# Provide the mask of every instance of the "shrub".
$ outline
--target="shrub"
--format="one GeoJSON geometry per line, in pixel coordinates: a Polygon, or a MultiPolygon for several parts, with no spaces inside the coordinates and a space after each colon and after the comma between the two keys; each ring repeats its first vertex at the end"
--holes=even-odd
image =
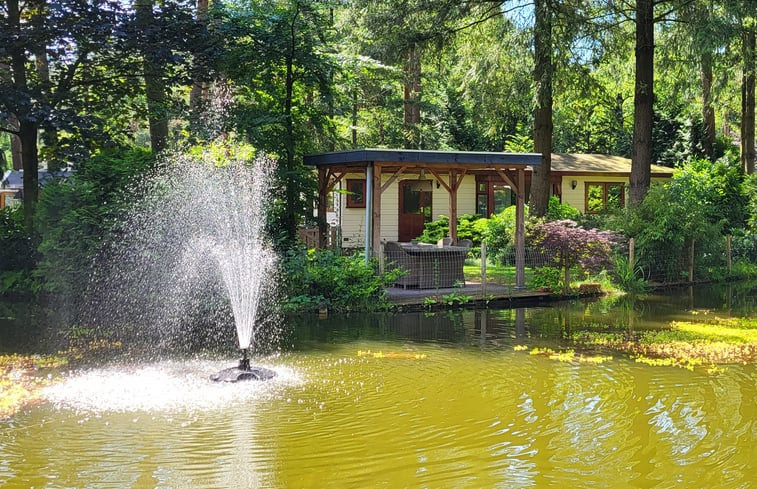
{"type": "Polygon", "coordinates": [[[37,257],[35,248],[38,242],[38,237],[27,229],[24,221],[23,210],[22,206],[6,207],[0,211],[0,293],[12,292],[17,293],[26,293],[33,292],[38,288],[38,284],[32,279],[31,274],[37,257]]]}
{"type": "Polygon", "coordinates": [[[341,256],[329,250],[306,250],[302,247],[289,250],[282,262],[283,292],[286,297],[284,309],[291,311],[303,310],[310,311],[317,310],[322,306],[338,311],[383,309],[388,307],[385,288],[396,281],[401,272],[389,272],[382,276],[377,273],[375,260],[367,266],[362,255],[341,256]]]}
{"type": "Polygon", "coordinates": [[[511,206],[498,213],[494,214],[486,221],[486,225],[483,235],[486,240],[488,256],[495,262],[503,263],[514,248],[515,222],[515,216],[516,206],[511,206]]]}
{"type": "Polygon", "coordinates": [[[141,175],[150,168],[154,161],[149,151],[141,149],[114,149],[102,153],[82,163],[81,167],[71,178],[49,182],[41,191],[36,219],[41,239],[39,247],[40,259],[35,273],[44,280],[44,288],[49,291],[69,294],[76,298],[84,287],[91,273],[94,259],[101,249],[114,223],[133,199],[139,198],[129,187],[141,175]]]}
{"type": "MultiPolygon", "coordinates": [[[[458,217],[457,235],[458,239],[470,239],[476,245],[480,245],[483,238],[482,234],[483,230],[482,222],[487,220],[475,214],[465,214],[458,217]]],[[[431,222],[425,223],[423,232],[416,240],[427,243],[436,243],[441,239],[449,235],[449,217],[443,215],[438,219],[431,222]]]]}
{"type": "Polygon", "coordinates": [[[563,292],[567,295],[570,283],[570,270],[574,267],[579,267],[584,271],[593,271],[597,272],[602,268],[608,266],[612,263],[612,246],[617,238],[614,232],[580,228],[574,221],[567,220],[537,223],[530,239],[531,245],[546,255],[545,259],[563,272],[563,292]]]}
{"type": "Polygon", "coordinates": [[[548,221],[565,220],[567,219],[572,220],[576,220],[583,215],[579,210],[568,204],[560,202],[558,197],[550,195],[547,212],[544,219],[548,221]]]}

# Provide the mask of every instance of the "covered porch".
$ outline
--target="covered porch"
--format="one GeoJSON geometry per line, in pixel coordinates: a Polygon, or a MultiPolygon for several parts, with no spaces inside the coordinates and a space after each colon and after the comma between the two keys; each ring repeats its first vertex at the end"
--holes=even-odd
{"type": "MultiPolygon", "coordinates": [[[[526,167],[540,165],[541,155],[537,153],[514,153],[365,149],[306,155],[304,163],[317,168],[319,197],[318,205],[319,240],[324,245],[328,235],[327,213],[329,196],[347,175],[361,175],[365,195],[360,196],[364,214],[364,246],[366,259],[376,254],[381,247],[382,235],[382,223],[386,224],[386,217],[382,215],[382,200],[392,188],[402,206],[403,191],[409,179],[429,184],[429,197],[434,190],[429,177],[437,184],[435,188],[448,194],[449,235],[453,244],[457,243],[457,222],[461,184],[469,177],[496,176],[507,184],[516,196],[516,285],[522,288],[525,284],[525,241],[524,214],[526,194],[526,167]]],[[[425,195],[423,190],[419,192],[421,206],[425,195]]],[[[395,235],[397,240],[403,236],[401,228],[395,235]]],[[[464,195],[468,199],[475,199],[475,186],[472,195],[464,195]]]]}

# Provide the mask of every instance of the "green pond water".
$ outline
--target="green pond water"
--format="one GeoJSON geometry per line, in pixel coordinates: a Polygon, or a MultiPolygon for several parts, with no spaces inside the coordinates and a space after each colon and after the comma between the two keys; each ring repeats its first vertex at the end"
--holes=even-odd
{"type": "Polygon", "coordinates": [[[547,487],[660,487],[745,488],[757,485],[757,370],[754,365],[730,365],[715,376],[704,371],[642,365],[620,355],[601,365],[564,363],[513,349],[514,345],[560,346],[567,331],[596,323],[619,324],[636,329],[662,327],[672,320],[704,315],[754,315],[757,308],[754,286],[679,290],[633,302],[614,299],[529,309],[341,316],[327,319],[300,318],[284,352],[255,361],[278,371],[277,379],[265,383],[213,384],[207,374],[230,365],[233,359],[177,359],[91,367],[64,373],[61,379],[45,391],[42,402],[0,422],[0,488],[301,488],[426,487],[430,488],[547,487]],[[384,357],[358,354],[369,350],[384,357]]]}

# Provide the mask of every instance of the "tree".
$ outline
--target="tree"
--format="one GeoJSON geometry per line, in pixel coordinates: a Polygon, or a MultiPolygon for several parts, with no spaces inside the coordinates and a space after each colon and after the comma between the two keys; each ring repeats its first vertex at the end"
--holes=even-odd
{"type": "Polygon", "coordinates": [[[308,0],[280,0],[275,2],[251,1],[226,11],[228,22],[223,33],[228,40],[227,55],[223,58],[220,69],[227,74],[237,93],[237,128],[259,149],[280,155],[276,173],[277,186],[273,193],[274,203],[271,209],[275,223],[271,226],[280,245],[287,246],[296,242],[298,225],[307,214],[315,189],[311,172],[304,167],[301,156],[306,153],[325,149],[324,141],[331,135],[328,102],[330,95],[333,64],[327,55],[330,18],[328,8],[320,2],[308,0]]]}
{"type": "Polygon", "coordinates": [[[570,272],[571,268],[578,266],[586,270],[596,271],[609,265],[612,260],[611,251],[617,237],[613,231],[599,231],[595,229],[584,229],[571,220],[558,220],[538,224],[533,231],[530,241],[532,245],[538,247],[549,256],[553,264],[563,271],[563,293],[568,295],[570,283],[570,272]]]}
{"type": "Polygon", "coordinates": [[[742,26],[743,77],[742,88],[741,133],[741,159],[745,173],[750,174],[755,173],[755,79],[756,75],[755,66],[755,33],[757,29],[755,17],[745,17],[742,26]]]}

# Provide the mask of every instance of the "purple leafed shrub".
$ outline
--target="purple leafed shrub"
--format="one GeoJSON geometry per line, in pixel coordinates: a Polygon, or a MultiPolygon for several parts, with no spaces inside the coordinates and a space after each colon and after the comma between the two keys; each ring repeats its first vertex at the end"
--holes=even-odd
{"type": "Polygon", "coordinates": [[[539,223],[533,229],[530,237],[531,245],[548,257],[552,265],[563,270],[564,274],[563,285],[563,290],[567,295],[570,282],[570,268],[577,266],[585,271],[598,272],[612,263],[612,248],[619,240],[619,236],[611,231],[600,231],[596,229],[584,229],[571,219],[539,223]]]}

